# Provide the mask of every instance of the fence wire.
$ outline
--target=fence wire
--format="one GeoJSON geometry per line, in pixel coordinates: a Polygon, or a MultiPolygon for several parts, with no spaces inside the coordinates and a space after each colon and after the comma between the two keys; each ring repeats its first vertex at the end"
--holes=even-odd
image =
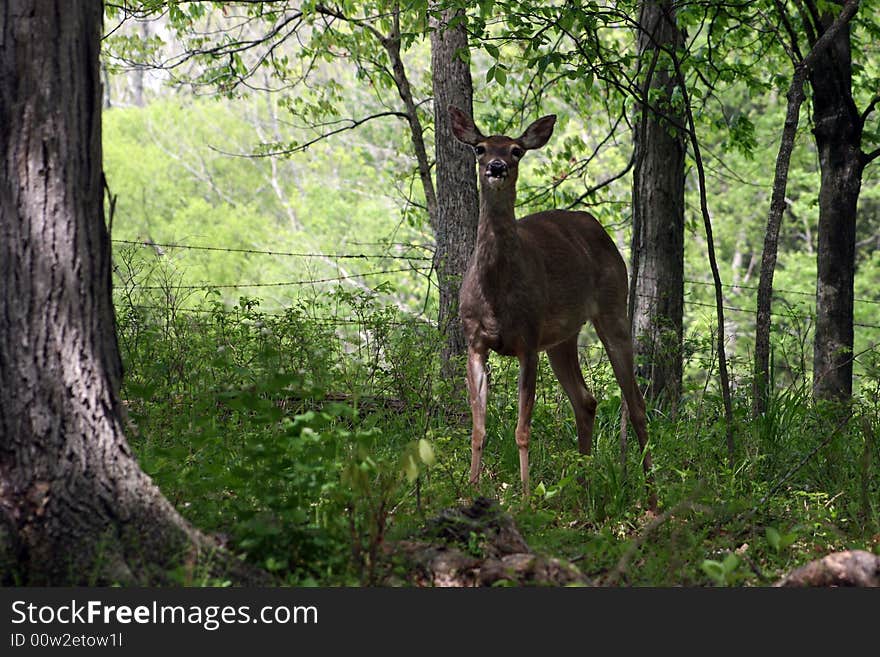
{"type": "MultiPolygon", "coordinates": [[[[149,240],[135,240],[113,239],[114,243],[157,249],[173,249],[222,252],[297,258],[312,258],[328,260],[399,260],[417,262],[431,262],[433,258],[427,255],[376,253],[332,253],[279,251],[207,245],[197,245],[166,242],[160,243],[149,240]]],[[[401,273],[431,272],[433,268],[429,266],[410,266],[410,267],[360,272],[332,277],[261,283],[207,283],[188,285],[134,285],[134,289],[167,291],[225,289],[262,288],[313,285],[401,273]]],[[[375,242],[353,242],[357,246],[372,246],[393,247],[429,250],[430,246],[418,244],[375,242]]],[[[815,292],[774,288],[774,294],[803,296],[815,299],[815,292]]],[[[771,316],[789,319],[808,320],[815,318],[811,315],[789,312],[785,313],[771,312],[771,316]]],[[[758,290],[757,286],[740,283],[722,283],[722,287],[730,289],[758,290]]],[[[723,305],[725,311],[755,315],[754,309],[723,305]]],[[[686,278],[684,284],[713,287],[713,282],[686,278]]],[[[715,308],[715,304],[686,299],[686,305],[710,308],[715,308]]],[[[854,304],[880,304],[880,299],[853,298],[854,304]]],[[[852,322],[855,327],[880,330],[880,325],[861,322],[852,322]]],[[[178,311],[201,312],[205,309],[182,307],[178,311]]],[[[643,298],[651,298],[650,295],[640,294],[643,298]]],[[[340,323],[349,323],[348,319],[340,323]]]]}

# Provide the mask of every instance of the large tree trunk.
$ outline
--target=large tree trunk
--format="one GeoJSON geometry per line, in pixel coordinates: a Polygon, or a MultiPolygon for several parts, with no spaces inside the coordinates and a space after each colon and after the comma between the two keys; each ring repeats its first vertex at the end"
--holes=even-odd
{"type": "Polygon", "coordinates": [[[684,120],[670,103],[676,79],[668,56],[659,51],[663,48],[676,47],[681,43],[681,34],[676,25],[675,12],[672,2],[647,0],[641,4],[638,43],[639,57],[645,70],[643,88],[645,99],[651,90],[662,90],[662,99],[652,101],[652,108],[643,105],[635,127],[635,158],[632,196],[633,200],[632,275],[630,306],[638,374],[648,380],[647,397],[657,402],[676,403],[680,395],[682,378],[684,209],[684,131],[674,128],[672,123],[684,124],[684,120]],[[673,122],[656,113],[655,105],[673,122]]]}
{"type": "MultiPolygon", "coordinates": [[[[852,68],[849,25],[845,25],[815,63],[810,75],[813,98],[813,120],[821,174],[817,258],[817,321],[814,341],[813,392],[815,399],[848,400],[852,392],[853,350],[854,339],[853,314],[857,204],[860,191],[863,162],[861,148],[862,122],[852,96],[852,68]]],[[[833,15],[825,14],[822,21],[826,30],[833,20],[833,15]]]]}
{"type": "Polygon", "coordinates": [[[447,29],[448,21],[458,13],[444,9],[439,19],[432,19],[431,44],[435,126],[437,220],[434,229],[436,240],[435,264],[439,283],[439,328],[444,338],[442,364],[444,377],[457,382],[464,382],[464,366],[461,357],[467,350],[458,315],[458,297],[461,279],[474,248],[479,211],[477,187],[473,155],[466,146],[452,138],[447,108],[451,104],[472,115],[472,82],[469,65],[467,34],[462,23],[447,29]]]}
{"type": "Polygon", "coordinates": [[[0,391],[0,572],[6,582],[55,585],[161,581],[167,569],[190,557],[208,540],[189,527],[139,468],[125,440],[119,391],[121,375],[110,289],[110,245],[102,208],[101,135],[101,90],[98,61],[102,16],[101,0],[6,0],[0,13],[0,153],[4,169],[0,182],[0,391]]]}

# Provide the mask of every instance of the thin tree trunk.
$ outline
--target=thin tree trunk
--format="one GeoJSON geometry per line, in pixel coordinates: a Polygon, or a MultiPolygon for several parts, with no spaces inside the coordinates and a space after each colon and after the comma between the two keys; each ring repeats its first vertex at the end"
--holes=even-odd
{"type": "MultiPolygon", "coordinates": [[[[398,94],[403,103],[407,120],[430,225],[436,241],[435,263],[440,291],[438,326],[445,343],[441,350],[441,366],[443,375],[457,381],[463,379],[463,367],[455,364],[456,357],[464,352],[464,340],[457,324],[458,287],[475,239],[477,210],[473,210],[473,226],[458,226],[457,221],[471,221],[466,213],[476,195],[476,182],[461,178],[462,184],[458,190],[447,185],[442,192],[435,189],[422,124],[402,55],[401,11],[400,2],[394,2],[388,10],[392,25],[388,34],[384,34],[367,19],[352,18],[335,7],[318,4],[313,8],[318,13],[348,22],[371,33],[379,42],[387,54],[398,94]]],[[[450,30],[443,29],[448,12],[444,9],[442,18],[431,17],[432,64],[438,68],[434,75],[435,113],[445,109],[444,98],[470,108],[472,91],[469,63],[456,62],[458,50],[467,50],[467,36],[462,25],[450,30]]],[[[447,150],[444,143],[437,152],[437,158],[448,158],[436,164],[442,169],[440,186],[451,180],[447,174],[457,163],[461,150],[447,150]]],[[[435,126],[435,138],[438,144],[450,139],[444,115],[435,126]]],[[[464,168],[473,176],[473,161],[464,168]]],[[[431,3],[431,13],[439,9],[440,5],[431,3]]]]}
{"type": "MultiPolygon", "coordinates": [[[[137,66],[131,73],[131,80],[132,102],[137,107],[145,107],[144,88],[144,82],[146,74],[146,69],[142,66],[137,66]]],[[[148,21],[142,21],[139,26],[139,36],[145,49],[150,38],[151,23],[148,21]]]]}
{"type": "MultiPolygon", "coordinates": [[[[393,29],[390,36],[381,41],[391,61],[393,74],[398,92],[405,106],[420,178],[425,196],[429,222],[435,237],[436,245],[434,258],[439,290],[438,329],[444,342],[441,348],[441,374],[453,382],[464,381],[464,367],[458,357],[465,352],[464,339],[458,321],[458,291],[464,270],[475,239],[478,210],[475,199],[472,218],[465,214],[471,201],[468,197],[471,186],[476,199],[476,186],[472,159],[461,172],[449,174],[461,152],[450,152],[444,141],[453,141],[438,122],[435,126],[435,139],[438,146],[437,156],[445,158],[438,168],[438,185],[444,185],[442,201],[440,192],[434,185],[423,130],[400,51],[401,41],[398,6],[393,17],[393,29]],[[453,174],[462,183],[459,189],[448,186],[453,174]],[[468,183],[463,172],[469,172],[474,180],[468,183]],[[462,221],[473,221],[473,227],[456,223],[462,221]]],[[[462,66],[455,63],[455,57],[445,58],[447,54],[461,47],[467,48],[466,34],[461,27],[450,31],[436,29],[432,34],[432,65],[439,65],[439,83],[435,72],[435,116],[439,102],[437,95],[450,96],[450,102],[459,101],[472,105],[472,93],[469,63],[462,66]],[[433,51],[438,47],[443,54],[443,62],[438,62],[440,55],[433,51]]]]}
{"type": "Polygon", "coordinates": [[[716,258],[712,225],[708,205],[705,171],[695,125],[694,117],[686,82],[677,53],[673,48],[668,51],[675,69],[676,79],[682,91],[689,136],[697,171],[701,213],[703,218],[707,244],[707,255],[713,278],[717,324],[717,346],[722,399],[725,413],[726,439],[729,467],[734,467],[735,458],[734,423],[729,376],[727,365],[725,337],[725,326],[722,284],[716,258]]]}
{"type": "Polygon", "coordinates": [[[773,281],[778,251],[778,240],[785,204],[785,194],[790,161],[799,120],[800,108],[805,98],[803,87],[806,76],[806,69],[800,66],[795,72],[787,93],[787,110],[776,165],[770,208],[764,240],[757,296],[754,373],[752,407],[753,416],[760,416],[766,411],[771,384],[770,377],[770,331],[773,281]]]}
{"type": "Polygon", "coordinates": [[[804,99],[803,85],[807,75],[817,59],[830,45],[837,32],[846,25],[858,9],[859,0],[847,0],[843,8],[827,31],[817,40],[806,57],[795,65],[795,69],[787,95],[788,101],[786,116],[777,161],[762,257],[757,299],[755,346],[755,364],[753,390],[753,415],[758,416],[766,411],[771,386],[770,375],[770,318],[773,280],[778,250],[778,237],[785,205],[785,195],[790,159],[798,124],[800,106],[804,99]]]}
{"type": "MultiPolygon", "coordinates": [[[[656,402],[674,406],[680,396],[682,372],[684,245],[684,165],[685,149],[684,134],[672,126],[670,122],[645,105],[634,131],[635,151],[633,179],[633,222],[630,309],[638,374],[649,381],[646,396],[656,402]]],[[[642,3],[639,21],[638,51],[641,62],[651,61],[645,76],[643,91],[646,98],[651,90],[662,90],[664,99],[656,102],[677,124],[686,123],[680,112],[672,106],[671,100],[675,86],[675,76],[668,58],[660,52],[665,48],[677,48],[681,42],[681,34],[676,25],[675,10],[671,2],[646,0],[642,3]]]]}
{"type": "Polygon", "coordinates": [[[98,63],[103,3],[83,0],[73,7],[63,0],[7,0],[0,12],[0,151],[4,174],[0,180],[0,381],[0,565],[6,582],[48,585],[149,582],[162,581],[168,569],[193,557],[211,542],[187,525],[138,466],[125,439],[119,390],[122,372],[116,338],[110,290],[110,243],[104,221],[101,163],[101,88],[98,63]]]}
{"type": "Polygon", "coordinates": [[[410,136],[416,158],[419,176],[424,192],[429,219],[433,227],[436,223],[437,211],[437,201],[430,169],[431,167],[425,144],[423,127],[418,116],[418,109],[413,96],[411,87],[401,53],[400,8],[395,4],[392,32],[386,37],[381,37],[381,42],[391,62],[392,72],[398,93],[405,107],[407,119],[410,129],[410,136]]]}
{"type": "Polygon", "coordinates": [[[435,263],[439,285],[439,328],[444,340],[442,355],[442,371],[444,378],[457,382],[464,382],[464,365],[460,358],[467,350],[458,315],[458,295],[462,277],[474,248],[479,212],[479,202],[473,155],[467,147],[452,137],[448,109],[448,105],[454,105],[473,116],[473,95],[467,37],[463,22],[449,29],[448,23],[454,17],[463,15],[461,11],[443,10],[438,17],[431,20],[431,42],[435,129],[437,219],[434,231],[436,240],[435,263]]]}

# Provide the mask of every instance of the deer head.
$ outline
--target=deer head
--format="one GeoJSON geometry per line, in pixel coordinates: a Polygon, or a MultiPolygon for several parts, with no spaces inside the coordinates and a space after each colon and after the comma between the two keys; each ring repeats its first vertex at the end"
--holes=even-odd
{"type": "Polygon", "coordinates": [[[518,163],[527,151],[544,147],[552,134],[556,119],[556,115],[548,115],[540,118],[530,125],[520,137],[514,139],[506,136],[496,135],[485,137],[466,113],[454,106],[449,106],[448,110],[450,115],[453,134],[459,141],[472,147],[477,159],[481,187],[484,191],[492,189],[515,188],[518,174],[518,163]]]}

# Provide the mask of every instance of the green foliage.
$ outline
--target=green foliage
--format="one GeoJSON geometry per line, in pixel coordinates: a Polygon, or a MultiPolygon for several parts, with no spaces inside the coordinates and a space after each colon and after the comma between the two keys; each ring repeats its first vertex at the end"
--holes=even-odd
{"type": "MultiPolygon", "coordinates": [[[[124,392],[139,460],[175,505],[195,524],[224,538],[230,547],[290,584],[384,584],[394,573],[384,547],[440,509],[474,493],[467,485],[469,429],[462,386],[438,378],[439,338],[429,321],[436,307],[429,248],[432,240],[413,173],[410,139],[399,110],[386,50],[374,31],[390,34],[391,2],[334,3],[350,20],[329,17],[308,1],[295,38],[273,29],[294,16],[283,3],[244,3],[235,9],[272,54],[236,48],[221,4],[144,1],[123,3],[139,15],[163,14],[167,28],[147,36],[122,28],[104,39],[112,107],[103,114],[105,171],[117,202],[113,225],[114,250],[116,308],[126,373],[124,392]],[[178,44],[193,56],[167,74],[187,81],[196,94],[146,85],[146,107],[126,106],[126,61],[159,61],[178,44]],[[315,137],[376,113],[382,115],[324,141],[315,137]]],[[[791,65],[773,30],[754,30],[776,11],[760,2],[719,6],[678,4],[678,19],[691,36],[681,60],[704,154],[727,314],[738,453],[733,468],[727,464],[714,338],[716,328],[694,179],[687,186],[685,378],[682,403],[671,416],[652,408],[649,428],[663,515],[656,524],[645,511],[640,458],[632,444],[620,455],[620,394],[597,337],[588,331],[582,352],[587,380],[599,400],[593,453],[580,457],[568,401],[542,358],[531,448],[532,497],[522,501],[515,442],[517,363],[494,356],[482,490],[512,511],[532,548],[576,560],[589,575],[635,585],[767,585],[792,566],[834,549],[879,547],[880,359],[877,354],[880,275],[880,184],[866,173],[860,199],[856,291],[856,400],[844,413],[810,401],[818,174],[807,105],[793,155],[776,277],[772,342],[774,390],[766,415],[754,421],[750,416],[751,338],[758,266],[791,65]]],[[[476,120],[488,132],[514,134],[539,114],[559,114],[554,141],[525,160],[519,180],[520,213],[574,204],[597,215],[626,255],[629,239],[631,123],[638,109],[632,88],[646,68],[636,57],[635,3],[489,2],[463,3],[471,48],[476,120]]],[[[401,14],[401,45],[416,98],[431,97],[426,2],[416,2],[401,14]]],[[[853,28],[857,101],[865,109],[877,92],[876,21],[864,2],[853,28]]],[[[651,102],[666,109],[683,103],[681,88],[652,91],[651,102]]],[[[431,150],[433,111],[427,102],[417,109],[431,150]]],[[[877,112],[866,118],[866,151],[876,147],[877,112]]],[[[473,535],[467,546],[478,557],[481,537],[473,535]]],[[[116,21],[126,12],[108,4],[108,17],[116,21]]]]}
{"type": "MultiPolygon", "coordinates": [[[[162,290],[130,288],[117,287],[119,334],[126,367],[125,400],[138,434],[131,439],[141,463],[175,505],[197,526],[225,537],[230,547],[290,584],[386,584],[395,571],[383,546],[417,527],[422,519],[472,493],[465,483],[469,458],[468,422],[451,421],[465,406],[435,375],[438,341],[431,328],[402,316],[372,295],[344,290],[308,298],[278,314],[262,310],[257,300],[242,298],[230,308],[209,291],[196,294],[201,312],[185,312],[162,303],[162,290]]],[[[518,487],[518,458],[513,436],[516,412],[515,363],[493,357],[487,443],[480,491],[514,510],[520,527],[533,549],[576,560],[595,577],[607,576],[637,546],[618,583],[661,585],[764,585],[815,554],[851,547],[868,547],[880,524],[870,501],[880,495],[875,463],[880,462],[880,446],[874,437],[878,414],[874,400],[866,400],[856,421],[842,426],[795,389],[775,397],[764,420],[749,424],[747,391],[735,397],[740,453],[735,468],[727,468],[720,398],[695,385],[675,418],[652,414],[650,428],[659,496],[669,519],[650,531],[643,510],[644,486],[639,457],[631,444],[623,467],[618,440],[620,397],[609,368],[598,349],[587,349],[585,373],[599,400],[593,455],[580,457],[569,404],[542,358],[531,448],[533,494],[525,505],[518,487]]],[[[171,277],[158,263],[147,280],[171,277]]]]}
{"type": "MultiPolygon", "coordinates": [[[[374,582],[388,515],[415,480],[437,462],[433,445],[427,438],[406,441],[396,435],[390,440],[374,395],[394,391],[400,372],[392,366],[383,372],[374,359],[386,355],[369,346],[351,351],[351,340],[364,331],[383,341],[410,343],[423,327],[354,293],[312,298],[280,313],[265,313],[256,300],[245,298],[229,309],[207,290],[196,314],[161,304],[160,293],[122,286],[117,288],[120,343],[128,371],[124,392],[131,418],[144,438],[132,440],[141,462],[168,497],[201,527],[228,536],[232,546],[266,569],[300,581],[329,577],[337,581],[374,582]],[[353,313],[358,320],[343,340],[316,317],[337,312],[353,313]],[[361,556],[352,564],[351,554],[361,556]]],[[[159,265],[143,277],[141,284],[171,276],[159,265]]],[[[411,388],[402,387],[398,404],[418,403],[411,388]]],[[[421,336],[422,348],[436,348],[421,336]]],[[[411,363],[396,363],[396,367],[417,368],[411,363]]]]}
{"type": "Polygon", "coordinates": [[[214,287],[228,304],[233,304],[240,294],[263,292],[264,305],[275,308],[287,306],[299,296],[297,281],[333,279],[359,273],[392,272],[368,281],[375,286],[384,279],[395,286],[383,289],[387,299],[408,299],[414,311],[423,308],[421,288],[425,285],[419,267],[427,268],[429,257],[423,250],[381,243],[410,241],[417,244],[427,241],[421,229],[399,226],[393,234],[387,218],[395,212],[388,160],[376,156],[374,149],[342,143],[322,143],[312,148],[312,160],[273,165],[267,158],[230,158],[221,152],[246,152],[262,130],[260,122],[272,117],[258,116],[253,126],[246,118],[254,108],[234,106],[227,102],[162,100],[144,108],[114,109],[104,113],[104,163],[110,189],[118,199],[114,219],[114,239],[162,244],[158,250],[144,244],[142,257],[137,259],[139,269],[156,263],[147,255],[155,252],[174,263],[178,297],[203,287],[214,287]],[[387,189],[387,194],[367,192],[387,189]],[[178,286],[193,286],[187,292],[178,286]],[[412,256],[412,264],[401,261],[412,256]]]}
{"type": "Polygon", "coordinates": [[[782,533],[774,527],[767,527],[765,530],[765,535],[768,543],[777,553],[785,550],[793,544],[797,538],[797,532],[790,532],[782,533]]]}
{"type": "Polygon", "coordinates": [[[702,562],[701,567],[704,572],[719,586],[728,586],[735,583],[735,575],[740,565],[740,559],[735,553],[730,553],[721,561],[707,559],[702,562]]]}

